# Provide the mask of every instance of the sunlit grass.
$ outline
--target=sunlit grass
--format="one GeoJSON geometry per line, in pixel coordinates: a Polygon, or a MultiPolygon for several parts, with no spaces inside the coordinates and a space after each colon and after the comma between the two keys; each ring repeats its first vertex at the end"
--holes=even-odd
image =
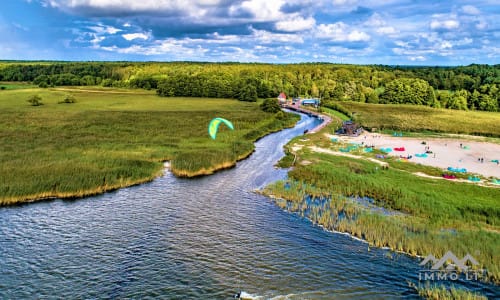
{"type": "Polygon", "coordinates": [[[72,90],[31,89],[4,91],[0,92],[0,204],[9,204],[47,197],[65,197],[89,195],[150,180],[162,173],[164,160],[172,160],[171,171],[180,176],[193,176],[212,173],[216,169],[228,167],[254,150],[253,141],[269,132],[291,125],[297,120],[296,116],[288,115],[282,120],[261,111],[256,104],[222,99],[161,98],[150,92],[108,89],[104,91],[94,90],[93,92],[72,90]],[[212,140],[207,133],[208,122],[215,117],[223,117],[232,121],[235,127],[233,132],[221,126],[216,140],[212,140]],[[44,106],[32,107],[25,101],[32,94],[41,95],[44,106]],[[76,97],[76,104],[58,104],[69,92],[76,97]]]}
{"type": "Polygon", "coordinates": [[[466,111],[462,111],[443,109],[437,109],[423,106],[407,105],[371,104],[355,102],[342,102],[342,106],[355,113],[354,115],[355,119],[368,129],[375,128],[382,130],[386,129],[393,130],[410,131],[419,132],[424,131],[479,135],[496,137],[500,137],[500,113],[496,112],[466,111]]]}

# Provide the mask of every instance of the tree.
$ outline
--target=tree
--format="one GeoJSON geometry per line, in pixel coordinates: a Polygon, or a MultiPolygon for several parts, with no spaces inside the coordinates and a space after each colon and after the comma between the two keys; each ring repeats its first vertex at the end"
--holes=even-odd
{"type": "Polygon", "coordinates": [[[42,98],[38,95],[33,95],[29,97],[27,101],[33,106],[39,106],[44,104],[41,102],[42,98]]]}
{"type": "Polygon", "coordinates": [[[277,99],[271,98],[267,98],[269,99],[265,99],[263,103],[260,106],[263,111],[271,113],[276,113],[280,111],[281,111],[281,109],[278,103],[277,99]]]}
{"type": "Polygon", "coordinates": [[[416,105],[433,105],[435,101],[435,97],[433,89],[426,80],[411,78],[400,78],[392,81],[387,84],[384,91],[380,96],[380,103],[418,104],[416,105]]]}
{"type": "Polygon", "coordinates": [[[487,111],[497,111],[498,109],[498,104],[496,100],[494,98],[487,94],[482,94],[480,97],[479,103],[478,105],[480,110],[487,111]]]}
{"type": "Polygon", "coordinates": [[[475,88],[471,95],[469,103],[469,108],[473,109],[477,109],[479,108],[480,96],[481,95],[475,88]]]}
{"type": "Polygon", "coordinates": [[[238,96],[238,100],[243,101],[256,102],[257,100],[257,94],[256,87],[250,84],[247,84],[242,87],[238,96]]]}

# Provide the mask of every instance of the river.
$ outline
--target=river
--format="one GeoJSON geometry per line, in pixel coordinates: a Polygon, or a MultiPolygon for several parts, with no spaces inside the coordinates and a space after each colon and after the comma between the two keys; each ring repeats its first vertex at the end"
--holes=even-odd
{"type": "MultiPolygon", "coordinates": [[[[342,234],[328,232],[299,216],[279,209],[271,200],[253,192],[269,183],[286,177],[286,171],[272,167],[283,154],[281,147],[293,137],[318,124],[316,119],[303,116],[297,127],[278,132],[263,138],[256,143],[256,152],[233,168],[210,176],[193,179],[179,179],[169,173],[149,183],[123,189],[93,197],[73,200],[54,200],[0,208],[0,299],[228,299],[241,290],[264,299],[367,299],[418,298],[414,290],[408,286],[407,280],[417,281],[419,260],[395,253],[389,259],[387,250],[368,248],[367,244],[342,234]]],[[[498,291],[478,284],[476,288],[491,295],[498,291]]]]}

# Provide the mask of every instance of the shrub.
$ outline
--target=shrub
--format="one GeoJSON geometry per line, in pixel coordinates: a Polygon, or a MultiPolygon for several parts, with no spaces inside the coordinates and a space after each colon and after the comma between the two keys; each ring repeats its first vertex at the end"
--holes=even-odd
{"type": "Polygon", "coordinates": [[[263,111],[271,113],[276,113],[280,111],[281,111],[281,109],[278,103],[277,99],[272,98],[268,98],[267,100],[266,98],[260,106],[263,111]]]}
{"type": "Polygon", "coordinates": [[[39,106],[44,104],[41,102],[42,98],[38,95],[32,95],[34,96],[30,96],[27,101],[33,106],[39,106]]]}
{"type": "Polygon", "coordinates": [[[69,94],[65,96],[63,100],[59,102],[60,104],[63,103],[75,103],[76,101],[75,97],[73,95],[69,94]]]}

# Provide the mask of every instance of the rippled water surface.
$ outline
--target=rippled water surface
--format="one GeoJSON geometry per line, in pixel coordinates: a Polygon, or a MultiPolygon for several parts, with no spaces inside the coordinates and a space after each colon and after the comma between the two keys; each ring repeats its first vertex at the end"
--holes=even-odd
{"type": "MultiPolygon", "coordinates": [[[[11,207],[0,208],[0,299],[72,299],[107,298],[218,299],[231,298],[237,291],[242,290],[265,299],[349,299],[416,298],[415,292],[408,287],[407,280],[417,281],[418,261],[403,255],[393,255],[392,259],[388,258],[385,250],[369,249],[366,244],[344,235],[327,232],[296,215],[281,210],[268,199],[252,191],[285,176],[287,171],[273,168],[273,164],[282,156],[282,146],[291,138],[314,126],[318,122],[305,116],[296,127],[263,138],[256,145],[257,150],[250,158],[239,163],[236,168],[198,179],[178,179],[167,173],[153,182],[94,197],[75,200],[58,200],[11,207]]],[[[491,295],[498,291],[488,287],[481,288],[491,295]]]]}

